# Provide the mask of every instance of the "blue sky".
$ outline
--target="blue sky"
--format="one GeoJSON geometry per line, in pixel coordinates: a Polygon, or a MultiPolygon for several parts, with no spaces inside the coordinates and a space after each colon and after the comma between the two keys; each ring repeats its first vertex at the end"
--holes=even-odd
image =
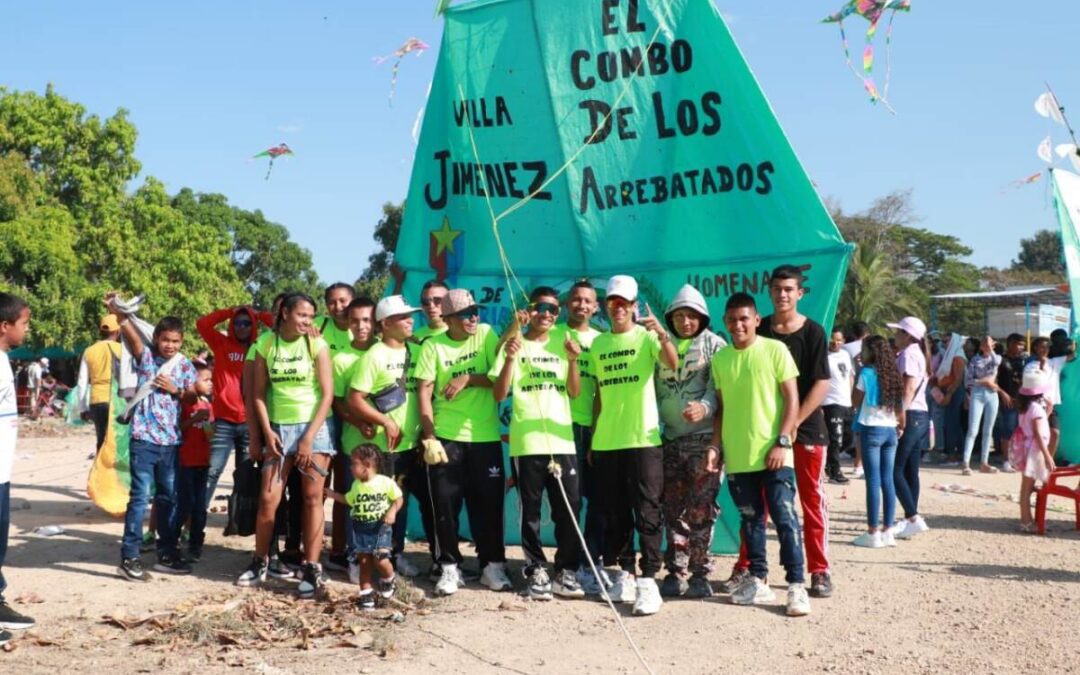
{"type": "MultiPolygon", "coordinates": [[[[157,176],[172,192],[184,187],[225,194],[233,204],[261,211],[291,229],[294,239],[311,250],[323,280],[352,280],[365,268],[382,202],[405,197],[415,147],[410,133],[435,66],[442,22],[431,17],[435,0],[254,1],[164,3],[39,1],[7,4],[0,27],[0,86],[41,92],[50,81],[61,94],[104,116],[126,107],[140,134],[136,151],[145,175],[157,176]],[[391,52],[410,35],[426,40],[434,49],[403,62],[393,106],[388,105],[390,65],[374,66],[371,57],[391,52]],[[284,140],[298,155],[276,165],[270,181],[264,181],[265,164],[247,162],[248,156],[284,140]]],[[[838,200],[847,211],[858,211],[889,190],[911,188],[924,228],[957,236],[976,251],[970,261],[980,265],[1006,265],[1017,252],[1019,239],[1055,225],[1046,182],[1001,194],[1002,187],[1041,168],[1034,148],[1048,132],[1064,143],[1064,132],[1034,114],[1032,104],[1048,79],[1080,125],[1080,74],[1076,49],[1080,20],[1075,0],[1049,0],[1039,3],[915,1],[912,13],[898,16],[894,30],[892,99],[898,117],[871,105],[844,64],[837,27],[816,22],[839,7],[840,0],[716,1],[801,159],[823,195],[838,200]]],[[[863,21],[847,23],[853,50],[861,53],[863,21]]],[[[879,68],[884,68],[883,36],[879,36],[879,68]]]]}

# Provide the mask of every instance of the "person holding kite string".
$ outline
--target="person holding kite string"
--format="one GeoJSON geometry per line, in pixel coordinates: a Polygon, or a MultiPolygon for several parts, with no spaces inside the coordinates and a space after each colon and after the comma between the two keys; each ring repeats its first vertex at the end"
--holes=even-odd
{"type": "Polygon", "coordinates": [[[632,604],[635,616],[657,614],[663,602],[655,578],[661,567],[663,460],[654,382],[655,368],[659,361],[672,370],[678,367],[678,355],[671,338],[647,306],[640,326],[635,324],[638,301],[638,284],[632,276],[617,275],[608,280],[606,302],[612,329],[595,338],[590,355],[598,386],[598,411],[590,458],[596,477],[597,500],[604,517],[605,563],[611,564],[617,561],[622,569],[611,574],[613,599],[632,604]],[[641,576],[635,581],[634,530],[636,526],[641,548],[641,576]]]}

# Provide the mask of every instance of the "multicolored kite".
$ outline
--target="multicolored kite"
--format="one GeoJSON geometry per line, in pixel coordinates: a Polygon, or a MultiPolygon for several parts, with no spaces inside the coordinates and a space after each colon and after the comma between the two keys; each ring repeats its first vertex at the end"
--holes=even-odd
{"type": "Polygon", "coordinates": [[[873,103],[880,101],[894,115],[895,111],[887,100],[891,74],[891,54],[890,50],[892,29],[892,24],[897,11],[911,11],[911,0],[849,0],[838,12],[824,19],[823,23],[838,23],[842,40],[842,45],[848,67],[863,84],[873,103]],[[869,22],[863,56],[863,72],[859,73],[853,64],[847,39],[842,20],[852,15],[861,16],[869,22]],[[872,75],[874,62],[874,47],[873,42],[880,19],[886,11],[891,11],[886,36],[886,76],[884,88],[879,92],[872,75]]]}
{"type": "Polygon", "coordinates": [[[265,157],[269,158],[268,170],[265,179],[268,180],[272,171],[274,160],[282,156],[290,156],[295,154],[285,142],[278,145],[267,149],[253,156],[252,160],[265,157]]]}
{"type": "Polygon", "coordinates": [[[430,47],[427,44],[415,37],[411,37],[395,51],[390,54],[372,58],[376,65],[380,65],[386,61],[392,59],[396,59],[392,69],[392,78],[389,97],[389,104],[392,105],[399,70],[402,60],[410,53],[415,53],[419,56],[430,47]]]}

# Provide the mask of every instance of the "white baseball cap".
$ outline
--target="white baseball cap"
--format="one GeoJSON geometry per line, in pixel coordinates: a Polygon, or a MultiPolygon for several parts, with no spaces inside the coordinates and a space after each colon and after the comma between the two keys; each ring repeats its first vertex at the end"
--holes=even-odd
{"type": "Polygon", "coordinates": [[[889,328],[903,331],[909,335],[917,341],[921,341],[926,334],[926,327],[923,321],[916,317],[911,316],[901,319],[899,322],[886,324],[889,328]]]}
{"type": "Polygon", "coordinates": [[[626,275],[614,275],[609,280],[606,289],[606,298],[619,297],[631,302],[636,301],[638,293],[638,285],[636,281],[633,277],[626,275]]]}
{"type": "Polygon", "coordinates": [[[375,310],[375,320],[380,321],[393,316],[409,314],[421,311],[420,309],[409,305],[401,295],[394,295],[383,298],[379,301],[375,310]]]}

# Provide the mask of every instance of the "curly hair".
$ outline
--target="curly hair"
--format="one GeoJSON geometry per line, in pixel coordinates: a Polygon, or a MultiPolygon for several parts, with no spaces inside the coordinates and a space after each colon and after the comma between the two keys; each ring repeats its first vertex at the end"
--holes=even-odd
{"type": "Polygon", "coordinates": [[[883,337],[875,335],[865,339],[864,350],[870,357],[869,361],[864,359],[864,364],[873,366],[877,374],[878,379],[879,397],[878,406],[891,409],[902,408],[904,403],[904,394],[903,381],[897,368],[892,350],[887,340],[883,337]]]}

